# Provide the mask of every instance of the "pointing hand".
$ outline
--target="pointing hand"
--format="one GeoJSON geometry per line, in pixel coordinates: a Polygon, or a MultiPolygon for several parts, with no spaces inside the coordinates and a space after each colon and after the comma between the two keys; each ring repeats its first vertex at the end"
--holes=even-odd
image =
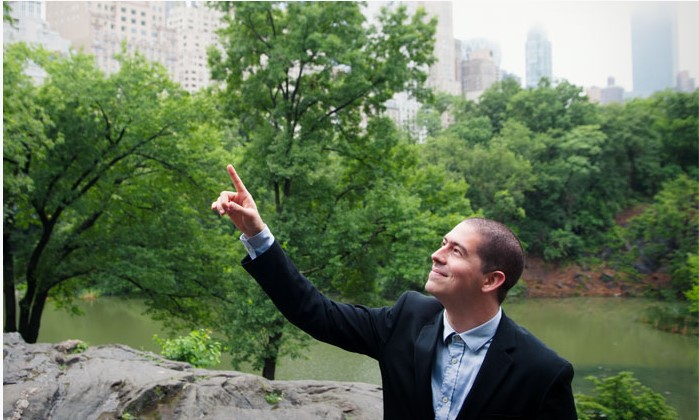
{"type": "Polygon", "coordinates": [[[232,165],[228,164],[227,169],[236,191],[223,191],[217,200],[213,202],[211,207],[213,211],[217,211],[221,215],[227,214],[238,229],[248,237],[254,236],[263,230],[265,225],[260,216],[252,196],[248,191],[232,165]]]}

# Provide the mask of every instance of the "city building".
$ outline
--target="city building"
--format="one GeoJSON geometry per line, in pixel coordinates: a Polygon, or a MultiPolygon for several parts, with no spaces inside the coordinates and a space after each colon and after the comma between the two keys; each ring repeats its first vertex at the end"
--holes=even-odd
{"type": "Polygon", "coordinates": [[[207,57],[207,48],[212,45],[219,45],[216,30],[223,26],[223,13],[205,6],[204,2],[192,2],[186,6],[175,7],[170,10],[167,20],[167,28],[175,33],[175,50],[180,58],[172,74],[174,80],[178,82],[186,90],[193,92],[211,84],[210,74],[207,57]]]}
{"type": "MultiPolygon", "coordinates": [[[[3,44],[8,44],[20,42],[35,46],[40,46],[49,51],[58,52],[62,54],[68,54],[70,50],[70,42],[59,35],[56,31],[52,30],[46,22],[42,19],[41,13],[42,1],[13,1],[7,2],[10,8],[10,16],[13,20],[13,23],[3,22],[3,44]]],[[[34,63],[30,63],[24,72],[40,83],[44,80],[46,72],[34,63]]]]}
{"type": "Polygon", "coordinates": [[[605,105],[613,103],[619,103],[623,102],[624,96],[624,88],[615,85],[615,77],[608,77],[607,86],[604,88],[600,89],[600,104],[605,105]]]}
{"type": "Polygon", "coordinates": [[[631,16],[631,44],[633,83],[633,95],[639,97],[647,97],[655,92],[674,87],[677,73],[678,50],[677,29],[677,20],[675,8],[670,4],[662,2],[638,2],[635,6],[631,16]]]}
{"type": "Polygon", "coordinates": [[[534,27],[528,32],[525,47],[525,57],[526,87],[531,88],[537,86],[541,78],[546,78],[552,81],[552,55],[551,44],[544,29],[539,27],[534,27]]]}
{"type": "MultiPolygon", "coordinates": [[[[426,85],[435,91],[455,95],[462,95],[461,80],[459,76],[461,61],[459,52],[455,46],[453,34],[453,10],[451,1],[378,1],[374,2],[368,2],[364,12],[369,22],[374,22],[379,10],[384,7],[390,10],[401,5],[405,5],[409,13],[415,13],[418,7],[422,7],[429,17],[437,17],[437,24],[434,49],[435,61],[429,68],[426,85]]],[[[409,133],[420,141],[424,138],[426,131],[418,126],[415,119],[421,104],[407,94],[399,93],[386,103],[387,114],[397,125],[406,129],[409,133]]],[[[442,126],[448,126],[451,121],[451,116],[446,113],[442,117],[442,126]]]]}
{"type": "Polygon", "coordinates": [[[676,88],[679,92],[690,93],[696,89],[695,84],[695,79],[690,77],[688,70],[684,70],[679,72],[677,76],[677,83],[676,88]]]}
{"type": "Polygon", "coordinates": [[[175,32],[167,27],[167,11],[181,2],[141,1],[80,1],[60,2],[48,1],[46,5],[46,19],[62,36],[70,40],[75,48],[94,55],[99,68],[108,74],[118,71],[120,65],[114,56],[122,52],[122,47],[129,55],[139,50],[149,61],[162,63],[171,74],[175,73],[179,55],[176,46],[175,32]]]}
{"type": "Polygon", "coordinates": [[[501,66],[501,60],[502,56],[501,49],[498,43],[485,38],[475,38],[473,39],[458,41],[457,50],[461,52],[461,60],[467,60],[470,52],[480,50],[487,50],[491,51],[493,60],[498,68],[501,66]]]}
{"type": "Polygon", "coordinates": [[[457,77],[457,58],[459,54],[455,48],[453,30],[453,7],[451,1],[420,1],[416,2],[405,2],[409,8],[423,7],[430,17],[436,17],[438,20],[435,37],[434,53],[436,60],[434,64],[430,66],[427,85],[436,91],[456,95],[461,95],[461,82],[457,77]]]}
{"type": "Polygon", "coordinates": [[[222,26],[222,12],[206,7],[204,2],[166,1],[74,1],[70,2],[46,2],[46,19],[61,35],[70,40],[75,48],[94,55],[99,68],[109,74],[118,70],[119,64],[115,57],[124,48],[128,55],[139,51],[147,60],[164,65],[172,79],[191,93],[211,84],[206,52],[209,46],[219,44],[215,31],[222,26]]]}
{"type": "Polygon", "coordinates": [[[484,91],[499,80],[499,70],[494,58],[493,50],[487,49],[481,49],[468,52],[468,56],[462,63],[462,82],[463,96],[470,100],[477,100],[484,91]]]}
{"type": "Polygon", "coordinates": [[[590,86],[585,89],[585,93],[589,101],[593,103],[600,103],[601,101],[601,88],[596,86],[590,86]]]}

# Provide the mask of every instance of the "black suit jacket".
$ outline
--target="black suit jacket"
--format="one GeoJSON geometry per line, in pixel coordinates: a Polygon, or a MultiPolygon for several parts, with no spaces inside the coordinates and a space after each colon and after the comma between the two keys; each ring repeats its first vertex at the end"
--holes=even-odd
{"type": "MultiPolygon", "coordinates": [[[[404,292],[392,307],[376,308],[339,303],[324,297],[298,270],[276,242],[270,249],[253,260],[246,256],[242,265],[257,281],[287,319],[317,339],[340,347],[346,350],[367,355],[379,361],[383,384],[384,414],[385,419],[434,419],[431,386],[431,371],[435,358],[436,343],[443,331],[442,305],[434,298],[415,292],[404,292]]],[[[481,368],[459,414],[458,419],[492,419],[503,418],[564,420],[577,418],[571,386],[573,375],[572,365],[558,356],[530,333],[503,315],[481,368]]]]}

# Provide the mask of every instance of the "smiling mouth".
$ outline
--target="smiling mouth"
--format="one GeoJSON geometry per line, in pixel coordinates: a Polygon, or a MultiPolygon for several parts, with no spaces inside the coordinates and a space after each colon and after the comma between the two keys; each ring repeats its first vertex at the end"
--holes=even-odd
{"type": "Polygon", "coordinates": [[[446,276],[446,274],[439,270],[434,267],[432,267],[431,272],[436,274],[440,276],[446,276]]]}

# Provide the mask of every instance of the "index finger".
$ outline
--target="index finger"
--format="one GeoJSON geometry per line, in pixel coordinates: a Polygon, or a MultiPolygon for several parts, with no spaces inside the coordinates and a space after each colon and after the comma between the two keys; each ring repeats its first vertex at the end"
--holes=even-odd
{"type": "Polygon", "coordinates": [[[232,165],[230,163],[227,167],[227,170],[230,176],[235,188],[237,192],[242,193],[247,193],[247,190],[245,186],[232,165]]]}

